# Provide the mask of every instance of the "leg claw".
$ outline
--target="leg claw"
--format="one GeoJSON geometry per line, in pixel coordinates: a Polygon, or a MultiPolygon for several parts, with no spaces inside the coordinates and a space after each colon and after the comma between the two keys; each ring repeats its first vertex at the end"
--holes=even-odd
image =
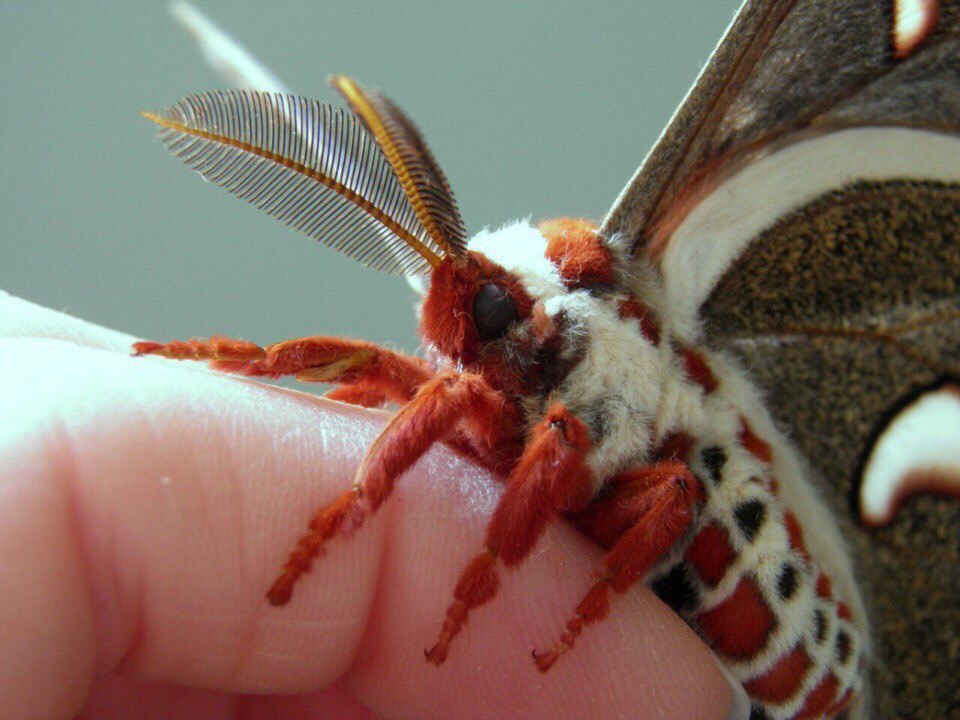
{"type": "Polygon", "coordinates": [[[554,664],[559,658],[562,653],[562,649],[555,648],[543,653],[539,653],[535,650],[531,653],[537,668],[542,673],[547,673],[554,664]]]}
{"type": "Polygon", "coordinates": [[[445,660],[447,656],[447,647],[442,647],[440,643],[437,643],[433,648],[424,651],[425,657],[428,662],[436,666],[441,665],[445,660]]]}

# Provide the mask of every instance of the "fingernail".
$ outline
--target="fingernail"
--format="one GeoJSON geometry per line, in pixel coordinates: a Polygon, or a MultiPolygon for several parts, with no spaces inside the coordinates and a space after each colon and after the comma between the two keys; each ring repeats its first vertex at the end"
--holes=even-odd
{"type": "Polygon", "coordinates": [[[742,685],[719,659],[715,658],[716,664],[728,682],[731,692],[731,709],[727,720],[749,720],[751,712],[751,704],[747,694],[742,685]]]}

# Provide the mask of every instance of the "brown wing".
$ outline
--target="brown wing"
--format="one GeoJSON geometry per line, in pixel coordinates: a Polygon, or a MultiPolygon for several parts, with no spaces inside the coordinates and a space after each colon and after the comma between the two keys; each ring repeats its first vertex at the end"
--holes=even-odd
{"type": "Polygon", "coordinates": [[[658,253],[693,205],[739,167],[804,134],[821,134],[851,127],[888,125],[960,131],[960,63],[960,4],[955,0],[899,2],[892,0],[747,0],[677,113],[601,225],[604,233],[625,233],[637,247],[658,253]],[[916,24],[902,18],[904,6],[913,6],[920,15],[916,24]]]}
{"type": "Polygon", "coordinates": [[[885,182],[860,182],[832,192],[788,214],[751,241],[712,290],[701,311],[712,341],[738,353],[767,391],[769,405],[781,423],[829,479],[849,478],[861,462],[866,443],[890,408],[905,395],[944,376],[960,376],[960,194],[960,184],[892,179],[885,182]]]}
{"type": "MultiPolygon", "coordinates": [[[[916,406],[915,397],[934,394],[945,378],[960,376],[960,183],[891,180],[858,183],[815,200],[794,211],[754,239],[723,276],[701,309],[710,340],[735,352],[765,392],[768,408],[820,473],[825,494],[839,517],[850,518],[870,485],[859,477],[876,439],[889,423],[916,406]]],[[[878,663],[874,705],[875,717],[943,718],[960,700],[954,669],[960,665],[960,611],[960,502],[922,495],[905,504],[890,527],[873,533],[848,521],[844,523],[876,632],[878,663]]],[[[892,434],[886,444],[898,443],[899,475],[878,490],[895,504],[912,491],[951,490],[945,481],[960,473],[960,414],[931,413],[906,415],[900,424],[913,425],[913,440],[892,434]],[[916,441],[918,436],[938,443],[916,441]]],[[[893,520],[891,511],[881,521],[893,520]]]]}
{"type": "Polygon", "coordinates": [[[625,236],[639,258],[654,258],[662,269],[675,332],[739,351],[768,392],[776,414],[828,477],[850,477],[880,416],[906,391],[960,371],[953,352],[956,347],[960,232],[957,228],[957,190],[960,185],[960,0],[758,0],[746,2],[684,103],[603,224],[605,234],[625,236]],[[823,409],[815,424],[805,421],[813,406],[823,409]],[[824,381],[804,383],[813,374],[824,381]]]}
{"type": "MultiPolygon", "coordinates": [[[[766,394],[770,411],[821,474],[825,494],[845,522],[876,631],[878,662],[873,716],[939,718],[960,704],[960,690],[952,669],[960,666],[960,611],[960,503],[926,496],[910,501],[890,528],[871,533],[849,522],[859,474],[875,435],[898,410],[918,407],[910,398],[960,374],[960,1],[761,0],[746,3],[683,105],[603,223],[608,238],[619,234],[643,263],[652,258],[661,270],[674,333],[737,353],[766,394]]],[[[911,417],[934,423],[944,415],[912,412],[911,417]]],[[[907,449],[922,467],[921,445],[907,449]]],[[[957,412],[938,422],[957,423],[957,412]]],[[[960,424],[946,436],[960,438],[960,424]]]]}

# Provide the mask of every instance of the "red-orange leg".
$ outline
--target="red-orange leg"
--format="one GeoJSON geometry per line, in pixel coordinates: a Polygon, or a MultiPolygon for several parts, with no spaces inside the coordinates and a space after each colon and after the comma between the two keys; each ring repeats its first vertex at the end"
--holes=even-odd
{"type": "Polygon", "coordinates": [[[275,605],[285,604],[290,598],[294,584],[305,573],[322,550],[324,543],[335,535],[353,530],[378,509],[391,493],[397,479],[436,442],[445,440],[455,435],[467,437],[478,453],[490,455],[515,453],[518,419],[518,410],[476,374],[437,377],[423,385],[412,400],[397,413],[368,451],[357,473],[353,488],[317,514],[285,564],[281,573],[268,592],[267,597],[275,605]]]}
{"type": "Polygon", "coordinates": [[[354,405],[370,408],[382,407],[388,400],[387,396],[373,384],[358,381],[350,384],[342,384],[335,387],[324,394],[326,398],[354,405]]]}
{"type": "Polygon", "coordinates": [[[450,644],[465,623],[471,610],[491,600],[496,594],[499,583],[496,567],[498,561],[507,567],[517,565],[529,555],[549,523],[562,511],[584,501],[591,487],[590,472],[583,461],[591,446],[588,429],[584,423],[558,403],[551,407],[543,420],[533,430],[521,457],[506,481],[506,489],[487,527],[484,550],[470,562],[461,574],[454,591],[454,602],[449,606],[437,643],[426,654],[428,661],[438,665],[446,659],[450,644]]]}
{"type": "Polygon", "coordinates": [[[168,343],[159,343],[148,341],[133,343],[133,351],[136,356],[147,355],[157,355],[171,359],[184,360],[234,361],[247,363],[264,358],[266,354],[265,349],[251,342],[213,335],[210,339],[193,339],[186,341],[172,341],[168,343]]]}
{"type": "Polygon", "coordinates": [[[568,623],[558,642],[548,651],[534,654],[535,665],[545,673],[562,654],[571,649],[584,626],[601,621],[610,612],[610,592],[623,593],[644,576],[683,534],[692,522],[701,490],[698,482],[683,462],[665,461],[618,476],[617,500],[610,499],[604,503],[619,513],[630,512],[636,520],[612,546],[595,574],[596,580],[576,609],[574,617],[568,623]],[[635,493],[632,498],[626,497],[629,492],[635,493]]]}
{"type": "Polygon", "coordinates": [[[420,385],[435,376],[425,360],[390,351],[367,342],[322,336],[293,339],[270,345],[264,348],[250,342],[215,336],[208,340],[198,339],[166,343],[138,342],[133,347],[135,355],[156,355],[172,359],[207,360],[214,369],[237,374],[275,378],[292,374],[302,381],[344,383],[355,391],[335,398],[350,401],[364,399],[360,404],[380,404],[385,400],[407,403],[420,385]]]}

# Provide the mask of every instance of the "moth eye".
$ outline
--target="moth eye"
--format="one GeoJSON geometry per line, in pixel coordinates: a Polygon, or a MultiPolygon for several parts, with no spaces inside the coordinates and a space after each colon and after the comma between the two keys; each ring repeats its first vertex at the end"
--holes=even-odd
{"type": "Polygon", "coordinates": [[[474,297],[473,306],[473,317],[481,339],[488,340],[499,338],[517,317],[516,308],[512,299],[504,287],[496,283],[491,282],[483,286],[474,297]]]}

